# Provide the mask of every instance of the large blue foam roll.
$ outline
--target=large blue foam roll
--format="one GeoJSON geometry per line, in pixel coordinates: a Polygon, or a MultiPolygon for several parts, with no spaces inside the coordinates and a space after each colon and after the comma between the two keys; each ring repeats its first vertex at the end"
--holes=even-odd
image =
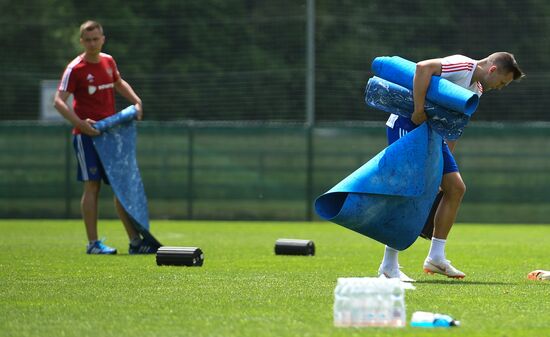
{"type": "MultiPolygon", "coordinates": [[[[466,89],[438,76],[432,76],[431,81],[426,96],[432,102],[448,109],[464,113],[470,116],[475,112],[479,103],[479,97],[473,92],[466,89]]],[[[413,89],[413,80],[416,69],[415,63],[397,56],[388,57],[384,56],[375,58],[372,64],[372,69],[376,76],[380,77],[386,80],[400,85],[408,89],[413,89]]]]}
{"type": "Polygon", "coordinates": [[[430,209],[438,191],[441,180],[443,167],[442,152],[442,138],[425,123],[420,126],[389,146],[327,192],[316,199],[315,208],[320,217],[367,236],[398,250],[404,250],[414,242],[420,233],[429,214],[430,209]]]}
{"type": "MultiPolygon", "coordinates": [[[[412,90],[375,76],[369,79],[365,92],[365,101],[367,105],[389,113],[393,113],[410,119],[414,109],[414,100],[412,90]]],[[[470,117],[466,114],[454,111],[444,108],[429,101],[425,101],[425,111],[429,118],[428,123],[432,129],[445,139],[450,140],[456,140],[462,135],[464,128],[469,121],[470,117]]]]}
{"type": "Polygon", "coordinates": [[[149,232],[150,226],[147,200],[136,158],[136,150],[137,132],[134,119],[137,113],[135,106],[130,106],[114,115],[95,123],[94,127],[102,131],[100,135],[92,138],[96,150],[99,156],[112,189],[135,227],[150,244],[160,246],[160,244],[149,232]]]}

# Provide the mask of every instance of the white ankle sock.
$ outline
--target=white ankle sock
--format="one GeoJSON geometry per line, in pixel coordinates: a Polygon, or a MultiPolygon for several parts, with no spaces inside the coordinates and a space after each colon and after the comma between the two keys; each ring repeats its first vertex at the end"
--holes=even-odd
{"type": "Polygon", "coordinates": [[[444,260],[445,258],[445,248],[446,240],[433,237],[431,241],[431,245],[429,253],[429,257],[436,260],[444,260]]]}
{"type": "Polygon", "coordinates": [[[385,250],[384,257],[382,261],[382,268],[388,270],[395,269],[399,267],[398,259],[398,255],[399,251],[392,248],[388,246],[385,246],[385,250]]]}

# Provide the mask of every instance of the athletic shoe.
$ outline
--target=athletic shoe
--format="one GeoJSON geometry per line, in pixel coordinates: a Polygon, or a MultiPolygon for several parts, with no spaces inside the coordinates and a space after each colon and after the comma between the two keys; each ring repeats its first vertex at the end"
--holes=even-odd
{"type": "Polygon", "coordinates": [[[401,267],[400,267],[393,269],[384,269],[381,265],[378,271],[378,273],[379,277],[392,278],[397,278],[401,281],[403,282],[407,282],[412,283],[417,281],[409,277],[400,270],[401,267]]]}
{"type": "Polygon", "coordinates": [[[540,270],[536,270],[531,272],[528,274],[528,279],[533,280],[550,280],[550,271],[540,270]]]}
{"type": "Polygon", "coordinates": [[[141,254],[154,254],[157,252],[158,248],[156,245],[152,245],[147,242],[148,241],[142,240],[141,244],[137,246],[129,245],[129,253],[130,255],[141,254]]]}
{"type": "Polygon", "coordinates": [[[116,252],[118,251],[114,248],[110,247],[107,246],[103,243],[104,239],[100,240],[97,240],[92,243],[88,244],[87,247],[86,253],[89,254],[97,254],[110,255],[118,253],[116,252]]]}
{"type": "Polygon", "coordinates": [[[450,278],[454,278],[461,279],[465,277],[465,274],[451,265],[451,261],[445,259],[441,260],[435,260],[429,257],[427,257],[424,263],[423,267],[425,273],[431,274],[435,274],[435,273],[444,275],[450,278]]]}

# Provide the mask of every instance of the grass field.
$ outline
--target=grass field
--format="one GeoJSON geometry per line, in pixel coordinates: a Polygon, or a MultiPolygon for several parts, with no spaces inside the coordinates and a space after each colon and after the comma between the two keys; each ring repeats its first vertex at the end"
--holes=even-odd
{"type": "Polygon", "coordinates": [[[89,256],[85,254],[84,230],[81,221],[22,221],[0,220],[0,336],[337,336],[545,336],[550,336],[550,283],[528,281],[525,274],[534,269],[550,269],[550,226],[458,224],[453,230],[447,250],[448,258],[468,275],[463,281],[422,274],[421,265],[430,243],[421,239],[401,255],[400,262],[409,276],[417,279],[416,290],[406,292],[407,320],[417,310],[446,313],[461,321],[462,327],[450,329],[392,328],[334,328],[332,320],[333,291],[338,277],[375,276],[383,251],[383,245],[331,223],[207,222],[153,221],[152,230],[164,245],[198,246],[206,253],[203,267],[157,267],[154,256],[129,256],[122,227],[117,221],[101,221],[100,232],[107,237],[106,243],[119,249],[118,256],[89,256]],[[317,251],[314,257],[275,256],[273,250],[276,238],[298,238],[314,240],[317,251]]]}

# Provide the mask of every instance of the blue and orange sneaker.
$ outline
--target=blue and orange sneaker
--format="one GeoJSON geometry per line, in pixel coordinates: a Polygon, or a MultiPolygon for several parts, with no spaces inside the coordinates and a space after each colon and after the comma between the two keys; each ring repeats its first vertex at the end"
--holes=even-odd
{"type": "Polygon", "coordinates": [[[118,251],[114,248],[110,247],[107,246],[103,243],[104,239],[101,240],[97,240],[92,243],[87,244],[86,254],[97,254],[110,255],[118,253],[116,252],[118,251]]]}
{"type": "Polygon", "coordinates": [[[141,254],[154,254],[158,251],[158,247],[159,246],[148,243],[146,240],[142,240],[140,244],[136,246],[135,246],[131,244],[129,246],[129,253],[130,255],[141,254]]]}

